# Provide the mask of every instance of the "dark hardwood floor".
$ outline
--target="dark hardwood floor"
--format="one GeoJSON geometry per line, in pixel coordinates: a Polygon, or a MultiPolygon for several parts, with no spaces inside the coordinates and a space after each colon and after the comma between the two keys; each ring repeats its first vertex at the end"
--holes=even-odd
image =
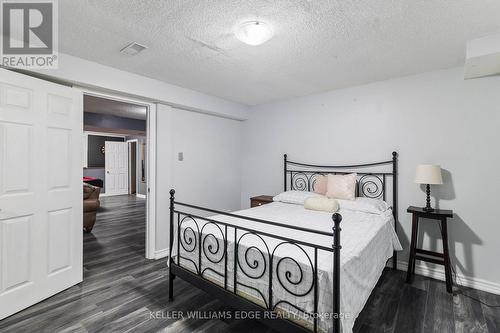
{"type": "MultiPolygon", "coordinates": [[[[175,281],[175,300],[170,304],[167,299],[167,271],[165,259],[156,261],[144,259],[145,233],[145,201],[134,197],[121,196],[102,198],[102,207],[92,234],[84,234],[84,281],[73,287],[0,322],[0,332],[160,332],[272,332],[264,326],[253,320],[219,319],[179,319],[165,316],[170,311],[229,311],[222,303],[179,279],[175,281]]],[[[488,307],[460,294],[453,296],[446,294],[444,282],[417,276],[413,285],[405,284],[404,272],[395,272],[388,269],[384,273],[357,321],[354,329],[355,333],[376,332],[465,332],[500,332],[500,309],[488,307]]],[[[489,303],[500,303],[500,296],[469,289],[465,293],[489,303]]]]}

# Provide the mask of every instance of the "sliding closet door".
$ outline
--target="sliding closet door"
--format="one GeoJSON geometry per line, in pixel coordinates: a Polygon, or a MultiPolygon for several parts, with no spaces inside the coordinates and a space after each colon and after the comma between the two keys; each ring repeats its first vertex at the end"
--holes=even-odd
{"type": "Polygon", "coordinates": [[[83,98],[81,91],[5,70],[0,68],[0,320],[82,281],[82,142],[83,98]]]}

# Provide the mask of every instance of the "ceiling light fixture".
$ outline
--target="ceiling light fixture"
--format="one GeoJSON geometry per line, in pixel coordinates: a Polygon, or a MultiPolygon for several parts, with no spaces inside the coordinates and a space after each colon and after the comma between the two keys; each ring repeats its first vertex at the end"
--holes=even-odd
{"type": "Polygon", "coordinates": [[[241,24],[237,27],[235,34],[238,39],[244,43],[255,46],[262,44],[272,38],[273,34],[271,27],[267,24],[263,22],[259,21],[249,21],[241,24]]]}

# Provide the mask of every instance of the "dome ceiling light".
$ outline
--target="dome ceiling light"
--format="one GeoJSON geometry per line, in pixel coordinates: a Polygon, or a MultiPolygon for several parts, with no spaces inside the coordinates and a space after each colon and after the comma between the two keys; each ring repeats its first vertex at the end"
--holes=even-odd
{"type": "Polygon", "coordinates": [[[249,21],[243,23],[238,26],[235,32],[236,37],[241,41],[246,44],[254,46],[262,44],[272,38],[273,34],[271,27],[267,24],[261,21],[249,21]]]}

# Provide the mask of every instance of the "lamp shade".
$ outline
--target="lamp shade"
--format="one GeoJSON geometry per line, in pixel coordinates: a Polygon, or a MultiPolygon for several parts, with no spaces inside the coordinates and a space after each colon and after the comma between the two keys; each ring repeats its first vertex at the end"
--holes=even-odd
{"type": "Polygon", "coordinates": [[[417,165],[415,179],[415,183],[420,184],[443,184],[441,169],[439,165],[433,165],[423,164],[421,165],[417,165]]]}

